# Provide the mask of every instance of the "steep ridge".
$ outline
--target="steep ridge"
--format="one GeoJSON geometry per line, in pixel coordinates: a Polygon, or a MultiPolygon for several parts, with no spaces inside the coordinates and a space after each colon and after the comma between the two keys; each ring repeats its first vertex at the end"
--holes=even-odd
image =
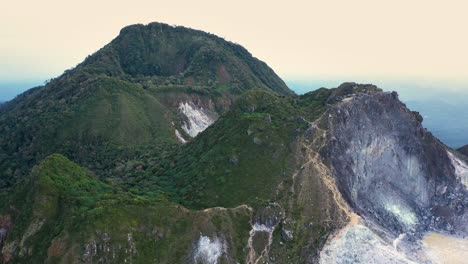
{"type": "Polygon", "coordinates": [[[143,155],[161,158],[182,143],[186,143],[205,129],[230,108],[231,104],[244,92],[255,88],[282,95],[293,95],[282,80],[263,62],[255,58],[241,46],[201,31],[158,23],[145,25],[133,25],[122,29],[118,37],[80,64],[44,86],[34,88],[0,106],[0,188],[12,186],[17,180],[26,175],[33,166],[52,153],[60,153],[98,173],[99,177],[110,178],[120,183],[134,170],[115,178],[116,163],[125,164],[131,162],[149,163],[149,159],[142,159],[143,155]]]}

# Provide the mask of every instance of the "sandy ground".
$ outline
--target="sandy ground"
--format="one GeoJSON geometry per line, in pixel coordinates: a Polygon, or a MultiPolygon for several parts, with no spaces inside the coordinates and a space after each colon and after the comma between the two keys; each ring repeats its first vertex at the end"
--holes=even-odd
{"type": "Polygon", "coordinates": [[[434,233],[430,233],[424,237],[423,242],[427,255],[432,259],[434,263],[445,263],[449,264],[468,263],[468,239],[464,239],[450,236],[444,234],[434,233]]]}

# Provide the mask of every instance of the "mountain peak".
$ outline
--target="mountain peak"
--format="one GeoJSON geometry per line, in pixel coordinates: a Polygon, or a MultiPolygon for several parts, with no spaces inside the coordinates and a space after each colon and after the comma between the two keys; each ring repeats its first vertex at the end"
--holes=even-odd
{"type": "Polygon", "coordinates": [[[209,33],[180,26],[174,26],[156,22],[146,25],[138,24],[125,27],[113,41],[97,52],[86,59],[80,67],[90,73],[107,75],[149,81],[154,83],[170,85],[184,85],[202,87],[209,89],[216,89],[227,90],[237,93],[254,88],[263,88],[284,95],[290,95],[294,94],[278,76],[263,62],[255,58],[244,48],[237,44],[228,41],[209,33]]]}

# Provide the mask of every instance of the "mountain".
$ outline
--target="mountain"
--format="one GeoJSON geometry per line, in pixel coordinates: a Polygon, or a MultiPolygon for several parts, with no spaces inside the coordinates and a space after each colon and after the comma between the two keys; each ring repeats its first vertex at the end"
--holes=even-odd
{"type": "Polygon", "coordinates": [[[234,52],[246,50],[206,33],[154,23],[125,28],[115,40],[79,65],[43,87],[35,88],[2,106],[0,118],[1,177],[3,184],[0,194],[0,259],[5,263],[358,263],[437,263],[443,259],[452,262],[463,261],[468,238],[468,158],[444,145],[421,125],[422,117],[405,106],[394,92],[385,92],[371,84],[344,83],[335,89],[323,88],[298,96],[289,91],[267,66],[248,56],[244,57],[234,52]],[[217,58],[206,57],[219,51],[231,78],[228,86],[217,87],[217,58]],[[205,53],[205,47],[222,49],[205,53]]]}
{"type": "Polygon", "coordinates": [[[36,164],[49,155],[58,152],[106,177],[113,175],[110,170],[116,162],[126,163],[140,160],[142,153],[148,154],[148,148],[152,149],[151,157],[162,156],[181,143],[187,142],[211,124],[222,114],[227,111],[238,96],[247,90],[258,89],[281,95],[293,95],[282,80],[264,63],[255,58],[246,50],[240,46],[204,32],[181,27],[174,27],[164,24],[152,23],[148,25],[135,25],[124,28],[114,40],[73,69],[67,71],[61,76],[52,80],[45,86],[33,88],[0,107],[0,150],[0,169],[3,173],[0,179],[0,187],[12,186],[36,164]]]}

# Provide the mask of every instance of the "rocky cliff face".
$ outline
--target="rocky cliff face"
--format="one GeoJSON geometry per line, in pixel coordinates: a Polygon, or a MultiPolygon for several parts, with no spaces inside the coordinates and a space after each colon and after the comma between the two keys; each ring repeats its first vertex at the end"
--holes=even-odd
{"type": "MultiPolygon", "coordinates": [[[[328,112],[329,144],[323,153],[329,160],[339,182],[340,187],[347,199],[360,213],[370,215],[396,232],[404,232],[421,227],[425,229],[432,225],[451,227],[450,218],[463,212],[463,200],[456,200],[449,203],[451,196],[463,197],[465,189],[455,173],[448,150],[420,125],[416,115],[399,102],[395,93],[376,92],[371,94],[361,93],[350,95],[328,112]],[[434,222],[437,217],[444,218],[447,222],[434,222]],[[444,213],[440,212],[442,206],[446,208],[444,213]]],[[[465,228],[464,222],[458,228],[465,228]]]]}
{"type": "Polygon", "coordinates": [[[410,246],[419,247],[416,241],[429,231],[438,231],[466,237],[468,223],[466,173],[466,163],[456,156],[455,152],[443,145],[422,127],[418,114],[410,111],[398,100],[397,93],[370,91],[345,94],[338,98],[336,103],[326,114],[322,123],[327,129],[327,145],[322,149],[321,153],[337,181],[338,187],[351,207],[362,219],[361,225],[352,225],[347,227],[338,242],[331,242],[325,250],[337,251],[329,256],[324,253],[324,259],[345,263],[347,258],[344,252],[353,251],[357,252],[357,256],[350,259],[363,261],[380,262],[384,261],[393,262],[428,261],[419,250],[398,247],[402,241],[413,241],[410,246]],[[367,246],[373,243],[382,245],[380,251],[372,250],[378,257],[365,254],[363,247],[351,244],[367,246]],[[387,240],[388,244],[382,243],[380,239],[387,240]],[[393,250],[390,246],[393,239],[393,250]]]}

